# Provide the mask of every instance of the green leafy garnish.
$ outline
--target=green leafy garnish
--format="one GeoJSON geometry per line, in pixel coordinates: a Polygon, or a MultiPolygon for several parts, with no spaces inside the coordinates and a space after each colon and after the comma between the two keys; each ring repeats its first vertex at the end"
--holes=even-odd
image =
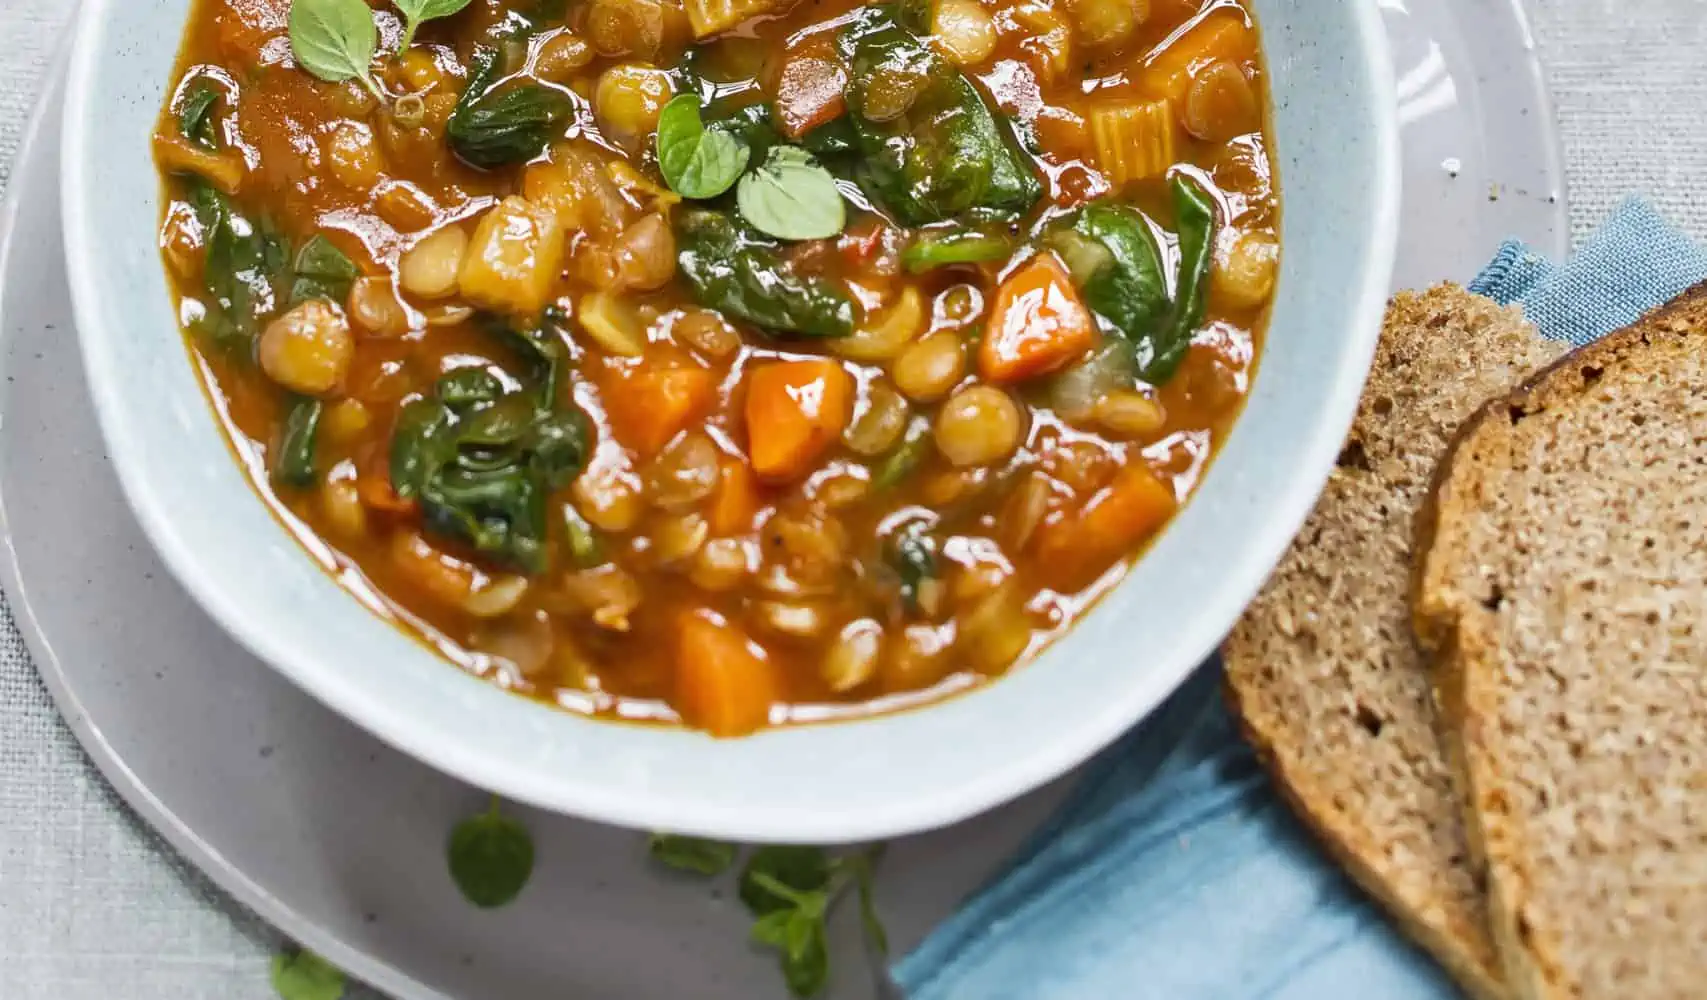
{"type": "Polygon", "coordinates": [[[835,178],[806,151],[794,146],[775,146],[762,165],[741,178],[737,192],[737,200],[742,215],[749,224],[767,235],[788,240],[824,239],[839,234],[846,224],[846,207],[835,178]]]}
{"type": "Polygon", "coordinates": [[[293,0],[289,14],[288,29],[294,59],[300,67],[322,80],[334,83],[357,80],[379,100],[386,99],[372,75],[371,68],[379,37],[372,9],[362,0],[293,0]]]}
{"type": "Polygon", "coordinates": [[[410,48],[420,27],[424,22],[453,15],[467,7],[472,0],[393,0],[405,19],[405,31],[399,48],[404,51],[410,48]]]}
{"type": "Polygon", "coordinates": [[[208,295],[205,314],[195,327],[217,347],[238,349],[249,346],[258,332],[260,320],[278,306],[278,292],[289,271],[288,246],[262,221],[242,215],[225,196],[202,180],[190,181],[189,200],[203,229],[205,246],[203,281],[208,295]]]}
{"type": "MultiPolygon", "coordinates": [[[[539,84],[523,84],[466,99],[453,114],[446,128],[447,139],[454,152],[471,166],[488,170],[526,162],[536,157],[561,133],[563,125],[574,115],[574,102],[562,92],[539,84]]],[[[467,92],[473,95],[477,80],[467,92]]]]}
{"type": "Polygon", "coordinates": [[[785,264],[777,245],[731,215],[701,208],[677,212],[676,229],[679,269],[699,304],[774,333],[814,337],[840,337],[852,333],[855,316],[853,301],[837,283],[823,278],[798,274],[785,264]]]}
{"type": "Polygon", "coordinates": [[[733,865],[738,851],[737,846],[730,843],[688,836],[655,833],[648,838],[648,849],[651,856],[662,865],[675,870],[711,877],[721,874],[733,865]]]}
{"type": "Polygon", "coordinates": [[[359,275],[358,267],[348,256],[324,236],[316,234],[299,248],[293,260],[292,268],[295,277],[291,288],[290,305],[313,299],[324,299],[341,304],[348,298],[351,286],[359,275]]]}
{"type": "Polygon", "coordinates": [[[303,397],[295,400],[286,416],[278,445],[274,454],[270,476],[275,484],[301,488],[313,485],[315,478],[315,454],[318,425],[323,411],[323,403],[317,399],[303,397]]]}
{"type": "Polygon", "coordinates": [[[344,995],[346,984],[344,973],[309,950],[275,955],[271,969],[271,981],[279,1000],[340,1000],[344,995]]]}
{"type": "Polygon", "coordinates": [[[535,852],[531,835],[521,823],[500,813],[498,801],[495,797],[488,811],[459,823],[452,832],[447,849],[449,868],[454,881],[467,900],[478,907],[489,909],[507,905],[521,893],[532,873],[535,852]]]}
{"type": "Polygon", "coordinates": [[[850,884],[857,885],[861,901],[862,919],[870,945],[881,953],[887,950],[886,934],[876,915],[870,885],[872,866],[881,853],[881,848],[832,860],[820,847],[772,846],[756,850],[741,873],[740,897],[756,918],[751,934],[754,941],[777,950],[786,985],[794,996],[804,998],[820,994],[828,982],[829,962],[826,920],[832,907],[850,884]]]}
{"type": "Polygon", "coordinates": [[[213,82],[205,78],[200,78],[185,92],[178,114],[179,132],[186,138],[209,150],[218,149],[217,121],[215,115],[222,92],[213,82]]]}
{"type": "Polygon", "coordinates": [[[723,194],[740,178],[747,164],[751,150],[730,129],[707,130],[701,118],[699,99],[696,94],[682,93],[671,99],[661,110],[656,136],[656,149],[660,171],[672,190],[686,198],[707,199],[723,194]]]}

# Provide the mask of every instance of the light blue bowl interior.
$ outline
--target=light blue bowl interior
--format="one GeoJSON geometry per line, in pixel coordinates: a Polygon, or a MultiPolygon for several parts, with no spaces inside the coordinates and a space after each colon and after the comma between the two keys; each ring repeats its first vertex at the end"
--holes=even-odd
{"type": "Polygon", "coordinates": [[[444,663],[369,612],[331,580],[264,508],[234,462],[187,360],[155,242],[161,206],[149,145],[190,1],[86,0],[68,104],[65,187],[67,242],[87,370],[113,460],[140,519],[173,570],[207,609],[242,641],[322,700],[392,743],[464,779],[526,802],[617,823],[748,839],[832,841],[883,836],[940,825],[1011,798],[1073,767],[1154,708],[1212,650],[1282,553],[1326,477],[1368,365],[1392,261],[1398,178],[1390,74],[1373,1],[1257,0],[1272,72],[1286,249],[1277,305],[1253,397],[1198,494],[1124,585],[1039,660],[987,689],[926,709],[865,722],[774,732],[743,741],[716,742],[692,733],[595,723],[508,696],[444,663]]]}

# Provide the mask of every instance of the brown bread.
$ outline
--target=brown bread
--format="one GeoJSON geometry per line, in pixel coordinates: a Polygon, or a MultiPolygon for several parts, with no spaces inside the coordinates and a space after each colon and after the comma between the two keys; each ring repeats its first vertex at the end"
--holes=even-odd
{"type": "Polygon", "coordinates": [[[1484,895],[1468,863],[1459,806],[1434,723],[1429,677],[1411,634],[1408,599],[1414,518],[1426,497],[1434,468],[1461,421],[1485,401],[1559,355],[1561,349],[1541,340],[1516,310],[1504,310],[1450,285],[1423,294],[1403,293],[1392,302],[1372,373],[1341,461],[1298,540],[1224,648],[1229,696],[1243,727],[1286,797],[1342,864],[1479,1000],[1506,1000],[1496,955],[1487,933],[1484,895]]]}
{"type": "Polygon", "coordinates": [[[1472,850],[1488,869],[1491,924],[1512,988],[1524,1000],[1681,1000],[1707,995],[1707,285],[1638,324],[1569,356],[1522,388],[1485,406],[1467,426],[1441,470],[1432,500],[1419,523],[1415,614],[1418,633],[1437,654],[1438,702],[1465,788],[1472,850]]]}

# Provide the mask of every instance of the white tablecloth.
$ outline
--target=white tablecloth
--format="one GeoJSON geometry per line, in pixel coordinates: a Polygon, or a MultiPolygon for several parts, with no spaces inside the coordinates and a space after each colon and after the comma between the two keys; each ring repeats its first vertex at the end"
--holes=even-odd
{"type": "MultiPolygon", "coordinates": [[[[165,849],[125,810],[85,760],[36,677],[13,625],[0,619],[0,1000],[268,1000],[266,964],[276,943],[268,930],[220,896],[165,849]]],[[[1707,198],[1700,193],[1707,174],[1707,74],[1700,69],[1707,46],[1707,0],[1530,0],[1557,103],[1565,142],[1574,232],[1579,237],[1627,192],[1645,193],[1676,222],[1707,238],[1707,198]]],[[[22,128],[74,0],[0,0],[0,191],[4,188],[22,128]]]]}

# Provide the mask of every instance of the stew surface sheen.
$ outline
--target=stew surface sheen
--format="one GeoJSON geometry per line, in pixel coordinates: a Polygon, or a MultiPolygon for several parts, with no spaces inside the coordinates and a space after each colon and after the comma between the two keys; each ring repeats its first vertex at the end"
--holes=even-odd
{"type": "Polygon", "coordinates": [[[1196,486],[1249,389],[1279,263],[1279,204],[1266,134],[1268,102],[1255,22],[1235,0],[797,0],[481,0],[422,26],[407,49],[397,8],[371,0],[379,41],[368,79],[322,80],[293,52],[291,0],[198,0],[154,148],[168,194],[161,244],[194,360],[250,477],[296,534],[364,602],[491,683],[589,715],[690,725],[721,736],[906,707],[986,682],[1044,647],[1115,583],[1196,486]]]}

